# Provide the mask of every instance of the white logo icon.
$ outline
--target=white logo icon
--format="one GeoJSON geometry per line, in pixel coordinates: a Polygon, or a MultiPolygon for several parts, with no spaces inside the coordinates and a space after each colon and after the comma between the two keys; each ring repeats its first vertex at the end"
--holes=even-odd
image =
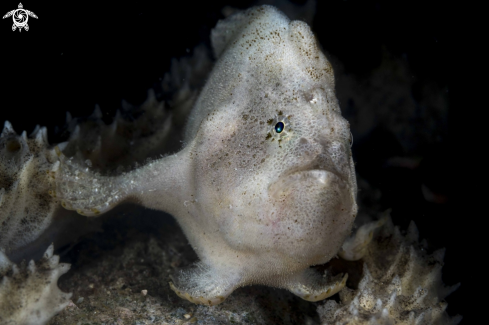
{"type": "Polygon", "coordinates": [[[18,28],[20,33],[23,27],[27,32],[29,29],[29,27],[27,23],[28,19],[29,15],[30,16],[37,19],[38,17],[31,11],[23,9],[23,7],[22,3],[19,3],[18,8],[9,12],[3,16],[3,19],[12,16],[14,24],[12,26],[12,31],[15,31],[17,27],[18,28]]]}

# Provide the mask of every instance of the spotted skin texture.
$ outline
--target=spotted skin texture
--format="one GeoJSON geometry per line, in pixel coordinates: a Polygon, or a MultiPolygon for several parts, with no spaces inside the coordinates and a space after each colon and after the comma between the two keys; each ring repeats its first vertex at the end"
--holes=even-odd
{"type": "Polygon", "coordinates": [[[184,147],[181,151],[119,176],[101,176],[63,156],[56,174],[56,194],[65,207],[89,216],[99,215],[123,201],[134,201],[146,207],[170,213],[176,218],[200,259],[194,267],[183,270],[174,279],[170,286],[179,296],[195,303],[213,305],[221,302],[238,287],[255,284],[284,288],[307,300],[315,301],[323,299],[341,290],[346,282],[346,275],[334,277],[313,272],[309,266],[325,263],[337,254],[350,231],[357,212],[356,197],[357,188],[350,146],[349,123],[342,117],[335,94],[333,69],[319,47],[314,35],[306,23],[290,20],[274,7],[260,6],[238,13],[218,23],[211,36],[214,51],[217,61],[191,112],[186,128],[184,147]],[[278,134],[275,130],[278,122],[284,123],[284,129],[278,134]]]}

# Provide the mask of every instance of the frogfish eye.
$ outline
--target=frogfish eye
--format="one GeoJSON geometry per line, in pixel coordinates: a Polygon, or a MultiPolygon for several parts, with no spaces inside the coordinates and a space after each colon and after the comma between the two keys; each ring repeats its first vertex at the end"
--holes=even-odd
{"type": "Polygon", "coordinates": [[[275,126],[275,130],[277,133],[281,133],[284,129],[284,123],[282,122],[278,122],[275,126]]]}
{"type": "Polygon", "coordinates": [[[280,141],[284,141],[290,139],[291,134],[292,136],[291,124],[288,118],[288,116],[284,116],[282,114],[274,116],[276,117],[267,121],[269,125],[267,140],[269,137],[273,139],[270,141],[277,140],[280,146],[280,141]]]}

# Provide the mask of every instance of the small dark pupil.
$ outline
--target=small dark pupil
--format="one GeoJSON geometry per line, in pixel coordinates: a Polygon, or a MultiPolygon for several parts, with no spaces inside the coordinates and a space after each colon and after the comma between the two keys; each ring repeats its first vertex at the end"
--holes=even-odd
{"type": "Polygon", "coordinates": [[[284,127],[284,123],[282,122],[278,122],[275,126],[275,130],[277,133],[281,133],[283,131],[284,127]]]}

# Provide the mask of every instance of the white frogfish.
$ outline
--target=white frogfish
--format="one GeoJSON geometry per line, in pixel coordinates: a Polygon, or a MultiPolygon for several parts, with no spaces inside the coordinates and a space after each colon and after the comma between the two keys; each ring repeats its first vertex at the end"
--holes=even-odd
{"type": "Polygon", "coordinates": [[[349,123],[343,118],[335,95],[333,68],[321,51],[310,26],[300,21],[291,21],[274,7],[261,6],[236,14],[218,23],[211,36],[213,48],[217,61],[190,114],[185,133],[185,146],[177,153],[151,162],[130,172],[115,176],[103,176],[61,155],[61,164],[55,173],[57,197],[65,208],[74,210],[83,215],[96,217],[124,201],[135,202],[145,207],[167,212],[175,217],[200,259],[194,267],[181,272],[170,285],[179,296],[195,303],[214,305],[220,303],[238,287],[255,284],[285,288],[306,300],[317,301],[333,295],[345,285],[347,276],[327,277],[313,271],[310,266],[325,263],[337,254],[345,238],[349,235],[357,212],[356,197],[357,188],[351,151],[349,123]]]}

